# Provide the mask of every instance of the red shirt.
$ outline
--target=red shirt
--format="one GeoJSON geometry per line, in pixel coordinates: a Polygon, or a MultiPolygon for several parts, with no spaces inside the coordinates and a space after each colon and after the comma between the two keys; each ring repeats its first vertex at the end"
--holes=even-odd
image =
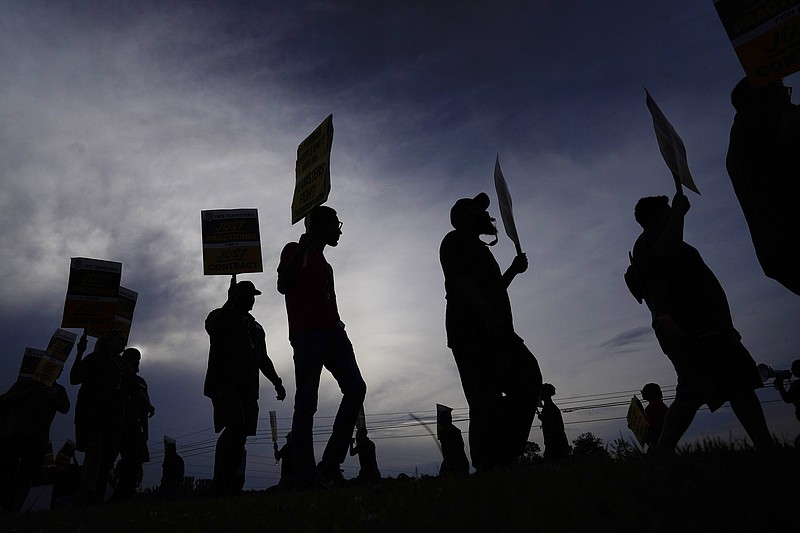
{"type": "Polygon", "coordinates": [[[306,329],[327,328],[336,326],[340,320],[335,296],[333,270],[321,252],[308,245],[301,246],[298,242],[290,242],[282,249],[278,271],[292,280],[285,293],[290,340],[294,334],[306,329]],[[294,260],[295,254],[302,254],[294,260]],[[288,272],[291,264],[293,271],[288,272]]]}

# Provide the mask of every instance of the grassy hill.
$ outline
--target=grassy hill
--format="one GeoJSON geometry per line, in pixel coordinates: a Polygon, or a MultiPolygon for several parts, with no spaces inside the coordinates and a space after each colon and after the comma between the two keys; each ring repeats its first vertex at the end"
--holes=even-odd
{"type": "Polygon", "coordinates": [[[796,509],[800,498],[800,453],[794,446],[783,446],[767,457],[750,449],[706,442],[669,457],[654,457],[633,453],[624,457],[575,460],[563,466],[534,465],[462,479],[387,480],[374,487],[351,486],[328,492],[281,493],[272,491],[252,491],[235,498],[195,498],[175,503],[139,501],[79,510],[69,509],[2,517],[0,530],[14,532],[65,531],[98,532],[263,531],[301,532],[312,531],[406,531],[545,531],[550,532],[597,531],[797,531],[796,509]]]}

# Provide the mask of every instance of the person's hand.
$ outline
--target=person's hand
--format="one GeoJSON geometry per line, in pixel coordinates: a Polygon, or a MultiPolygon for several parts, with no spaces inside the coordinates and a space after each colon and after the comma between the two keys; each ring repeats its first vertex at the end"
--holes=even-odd
{"type": "Polygon", "coordinates": [[[286,397],[286,391],[283,385],[282,384],[278,384],[276,385],[275,386],[275,390],[277,394],[276,399],[280,401],[283,401],[286,397]]]}
{"type": "Polygon", "coordinates": [[[87,337],[88,335],[85,329],[77,344],[77,350],[78,354],[83,355],[86,350],[88,345],[88,341],[87,337]]]}
{"type": "Polygon", "coordinates": [[[236,275],[234,274],[231,278],[230,286],[229,286],[227,294],[228,298],[228,301],[232,302],[235,301],[238,294],[236,282],[236,275]]]}
{"type": "Polygon", "coordinates": [[[515,275],[517,274],[524,273],[528,268],[528,261],[527,257],[525,253],[520,253],[522,254],[517,255],[512,262],[510,269],[515,275]]]}
{"type": "Polygon", "coordinates": [[[681,215],[686,215],[690,209],[691,206],[688,197],[681,191],[675,193],[672,203],[672,209],[676,211],[681,215]]]}
{"type": "Polygon", "coordinates": [[[777,378],[776,377],[773,383],[773,387],[777,390],[784,390],[784,388],[783,379],[777,378]]]}
{"type": "Polygon", "coordinates": [[[151,405],[150,405],[148,409],[147,416],[148,418],[152,418],[154,416],[155,412],[155,407],[151,405]]]}

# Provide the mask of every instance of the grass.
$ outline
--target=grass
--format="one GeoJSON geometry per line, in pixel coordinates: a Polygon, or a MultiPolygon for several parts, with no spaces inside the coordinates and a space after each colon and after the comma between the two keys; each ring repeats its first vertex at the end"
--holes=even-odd
{"type": "Polygon", "coordinates": [[[248,492],[236,498],[201,498],[172,503],[139,501],[79,510],[68,509],[4,517],[0,530],[12,532],[68,531],[81,532],[168,532],[329,531],[401,531],[408,533],[423,531],[528,531],[569,532],[710,530],[717,531],[773,531],[796,530],[795,510],[800,497],[800,450],[785,445],[769,456],[758,455],[754,450],[707,442],[668,457],[654,457],[635,454],[624,459],[591,460],[554,467],[539,465],[457,479],[426,478],[408,481],[388,480],[373,487],[350,487],[328,492],[281,493],[269,491],[248,492]]]}

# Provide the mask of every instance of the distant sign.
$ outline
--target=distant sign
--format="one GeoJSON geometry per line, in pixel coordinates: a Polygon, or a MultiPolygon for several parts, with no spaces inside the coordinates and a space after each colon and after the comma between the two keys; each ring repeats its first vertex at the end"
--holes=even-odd
{"type": "Polygon", "coordinates": [[[45,351],[46,355],[53,357],[63,362],[66,361],[77,339],[77,335],[75,333],[58,328],[54,333],[51,338],[45,351]]]}
{"type": "Polygon", "coordinates": [[[242,273],[263,271],[258,214],[257,209],[236,209],[232,210],[206,210],[201,212],[204,275],[230,275],[242,273]]]}
{"type": "Polygon", "coordinates": [[[277,444],[278,438],[278,434],[277,415],[276,411],[272,410],[269,413],[269,417],[271,430],[272,442],[277,444]]]}
{"type": "Polygon", "coordinates": [[[334,130],[331,114],[298,146],[295,174],[296,180],[291,209],[292,213],[292,225],[303,218],[315,207],[324,203],[327,199],[331,189],[330,158],[334,130]]]}
{"type": "Polygon", "coordinates": [[[46,351],[32,348],[26,348],[23,357],[19,377],[33,379],[48,386],[52,386],[61,374],[65,363],[78,336],[73,333],[62,329],[57,329],[51,338],[46,351]]]}
{"type": "Polygon", "coordinates": [[[124,287],[120,286],[114,320],[111,328],[87,328],[87,334],[98,338],[106,335],[113,330],[122,332],[129,339],[132,324],[132,320],[135,307],[138,297],[138,293],[124,287]]]}
{"type": "Polygon", "coordinates": [[[82,258],[71,258],[70,273],[63,317],[61,327],[72,328],[89,328],[110,329],[113,325],[114,318],[116,313],[122,268],[121,263],[102,260],[82,258]]]}
{"type": "Polygon", "coordinates": [[[637,440],[641,446],[644,446],[647,433],[649,428],[649,424],[647,420],[640,400],[635,396],[633,396],[630,403],[627,415],[627,422],[628,426],[634,434],[637,440]]]}
{"type": "Polygon", "coordinates": [[[26,347],[23,356],[19,373],[19,378],[33,379],[35,373],[40,361],[44,355],[44,351],[42,350],[26,347]]]}
{"type": "Polygon", "coordinates": [[[676,186],[681,184],[698,194],[700,193],[690,173],[684,143],[664,114],[646,89],[646,104],[651,114],[658,145],[661,153],[676,182],[676,186]]]}
{"type": "Polygon", "coordinates": [[[753,87],[757,87],[785,77],[800,70],[800,1],[794,0],[715,0],[714,5],[742,66],[753,87]]]}

